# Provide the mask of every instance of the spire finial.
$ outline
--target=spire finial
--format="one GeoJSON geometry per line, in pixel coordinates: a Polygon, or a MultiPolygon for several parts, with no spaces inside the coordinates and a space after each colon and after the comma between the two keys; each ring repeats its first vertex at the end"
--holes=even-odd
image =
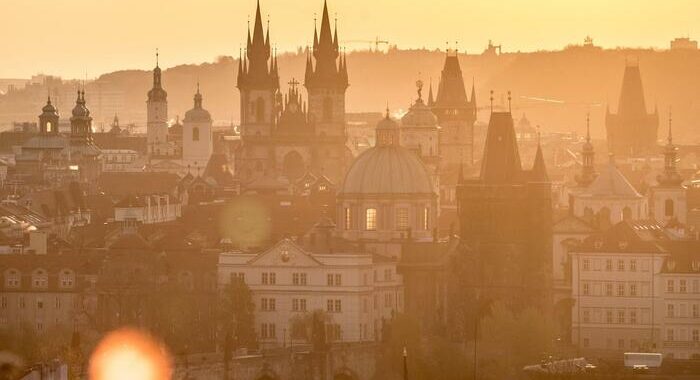
{"type": "Polygon", "coordinates": [[[159,50],[160,49],[156,48],[156,67],[159,67],[159,50]]]}
{"type": "Polygon", "coordinates": [[[389,107],[389,103],[387,99],[386,104],[386,116],[384,116],[388,119],[390,118],[389,113],[390,112],[389,107]]]}
{"type": "Polygon", "coordinates": [[[588,112],[586,118],[586,130],[587,128],[586,137],[586,141],[590,143],[591,138],[590,135],[590,112],[588,112]]]}
{"type": "Polygon", "coordinates": [[[508,103],[509,113],[512,113],[512,101],[511,92],[510,90],[507,92],[508,96],[508,103]]]}
{"type": "Polygon", "coordinates": [[[490,110],[492,114],[493,112],[494,92],[493,90],[490,90],[490,110]]]}
{"type": "Polygon", "coordinates": [[[541,144],[541,128],[539,124],[536,126],[537,134],[537,143],[539,147],[541,144]]]}

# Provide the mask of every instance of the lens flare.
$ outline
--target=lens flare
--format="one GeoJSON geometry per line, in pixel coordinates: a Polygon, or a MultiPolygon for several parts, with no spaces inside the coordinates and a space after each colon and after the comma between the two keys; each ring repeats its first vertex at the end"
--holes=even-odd
{"type": "Polygon", "coordinates": [[[171,369],[169,357],[164,347],[148,335],[134,329],[125,328],[111,332],[101,340],[91,357],[89,365],[89,374],[91,380],[120,380],[124,379],[137,380],[165,380],[171,378],[171,369]]]}

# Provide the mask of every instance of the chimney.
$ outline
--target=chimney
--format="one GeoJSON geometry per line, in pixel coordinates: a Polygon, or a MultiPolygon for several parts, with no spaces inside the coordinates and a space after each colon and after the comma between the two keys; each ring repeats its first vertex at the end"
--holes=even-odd
{"type": "Polygon", "coordinates": [[[29,232],[29,248],[34,251],[34,254],[41,255],[47,255],[47,242],[48,234],[45,232],[35,231],[29,232]]]}

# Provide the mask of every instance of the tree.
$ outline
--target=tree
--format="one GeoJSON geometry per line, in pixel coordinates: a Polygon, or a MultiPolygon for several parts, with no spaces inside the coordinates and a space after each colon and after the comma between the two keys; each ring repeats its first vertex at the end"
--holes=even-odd
{"type": "Polygon", "coordinates": [[[251,292],[249,288],[242,279],[233,279],[221,294],[219,319],[220,323],[220,329],[223,333],[224,341],[226,334],[230,334],[232,339],[229,344],[233,350],[243,347],[250,349],[257,349],[257,337],[255,332],[254,309],[254,305],[251,292]]]}

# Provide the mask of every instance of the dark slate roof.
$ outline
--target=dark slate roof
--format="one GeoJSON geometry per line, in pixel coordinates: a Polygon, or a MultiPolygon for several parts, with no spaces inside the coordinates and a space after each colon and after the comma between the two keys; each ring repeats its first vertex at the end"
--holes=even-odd
{"type": "Polygon", "coordinates": [[[661,245],[671,254],[665,260],[662,270],[663,273],[692,273],[700,276],[700,240],[674,240],[662,242],[661,245]]]}
{"type": "Polygon", "coordinates": [[[468,105],[469,101],[466,92],[458,57],[457,55],[448,55],[445,60],[441,76],[435,101],[435,107],[463,107],[468,105]]]}

